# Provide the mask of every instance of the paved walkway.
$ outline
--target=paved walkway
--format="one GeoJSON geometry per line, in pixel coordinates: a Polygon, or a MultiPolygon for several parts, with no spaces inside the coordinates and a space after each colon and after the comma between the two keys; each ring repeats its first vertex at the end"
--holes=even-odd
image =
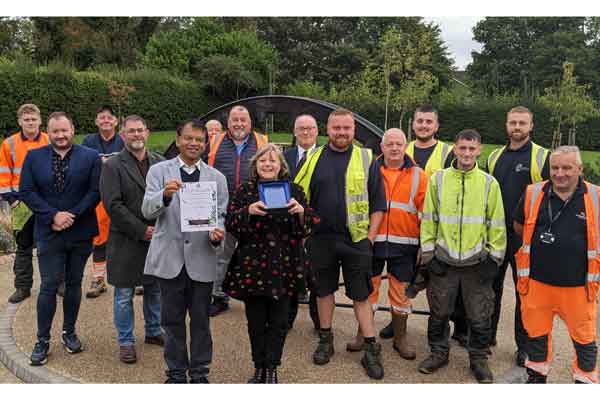
{"type": "MultiPolygon", "coordinates": [[[[64,379],[86,383],[160,383],[164,381],[164,363],[161,347],[143,344],[143,325],[140,296],[135,299],[138,363],[131,366],[118,362],[118,346],[112,320],[112,288],[98,299],[83,299],[77,328],[86,350],[78,355],[67,354],[59,344],[59,332],[62,321],[61,301],[59,301],[53,328],[49,361],[45,367],[25,367],[29,372],[21,370],[20,376],[27,381],[37,381],[45,376],[51,382],[64,379]]],[[[311,358],[316,342],[307,308],[302,306],[295,326],[287,338],[283,362],[279,373],[281,383],[374,383],[365,374],[359,363],[360,354],[345,352],[345,343],[352,338],[357,328],[351,309],[337,308],[334,321],[335,346],[336,354],[328,365],[319,367],[312,365],[311,358]]],[[[240,302],[232,301],[232,310],[211,320],[214,348],[210,379],[214,383],[244,383],[253,372],[243,306],[240,302]]],[[[424,375],[417,372],[417,364],[427,356],[426,328],[427,320],[426,316],[413,315],[409,321],[409,334],[417,344],[417,361],[404,361],[393,351],[391,341],[383,341],[385,376],[383,383],[476,383],[469,370],[468,355],[464,349],[452,343],[450,365],[432,375],[424,375]]],[[[0,310],[5,316],[9,310],[15,314],[11,332],[17,349],[10,357],[26,361],[35,341],[36,321],[35,303],[38,289],[33,290],[33,296],[18,307],[7,307],[7,298],[12,292],[12,261],[0,260],[0,310]]],[[[514,352],[512,334],[513,306],[512,283],[507,277],[504,307],[499,331],[498,346],[494,348],[490,364],[497,381],[517,380],[523,377],[523,369],[513,369],[514,352]]],[[[564,325],[556,320],[557,330],[554,336],[554,367],[549,378],[550,382],[571,383],[570,365],[573,349],[564,325]]],[[[0,382],[9,383],[20,382],[5,367],[0,365],[0,382]]],[[[386,312],[377,312],[376,317],[377,329],[383,328],[390,318],[386,312]]],[[[426,309],[426,302],[422,293],[415,303],[415,308],[426,309]]],[[[92,269],[87,267],[83,291],[89,287],[92,269]]],[[[39,277],[35,276],[34,288],[39,284],[39,277]]],[[[0,340],[0,356],[4,341],[0,340]]],[[[340,295],[339,301],[348,301],[340,295]]]]}

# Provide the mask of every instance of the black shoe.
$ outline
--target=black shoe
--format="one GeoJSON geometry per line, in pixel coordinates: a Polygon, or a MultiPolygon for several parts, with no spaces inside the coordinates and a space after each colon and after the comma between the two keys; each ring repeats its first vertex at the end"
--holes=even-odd
{"type": "Polygon", "coordinates": [[[528,379],[526,383],[529,384],[545,384],[547,380],[547,376],[545,376],[532,369],[528,368],[525,370],[527,371],[528,379]]]}
{"type": "Polygon", "coordinates": [[[49,352],[49,342],[45,340],[37,340],[39,341],[35,344],[31,355],[29,364],[33,366],[39,366],[43,365],[47,363],[47,359],[49,352]]]}
{"type": "Polygon", "coordinates": [[[190,379],[189,383],[192,384],[209,384],[209,381],[207,377],[205,376],[201,376],[203,377],[194,378],[190,379]]]}
{"type": "Polygon", "coordinates": [[[265,383],[265,378],[266,372],[265,368],[255,368],[255,371],[253,376],[249,379],[247,383],[252,384],[256,384],[265,383]]]}
{"type": "Polygon", "coordinates": [[[481,359],[483,360],[477,360],[471,361],[470,366],[471,371],[472,369],[473,374],[479,383],[493,383],[493,374],[489,368],[487,360],[481,359]]]}
{"type": "Polygon", "coordinates": [[[368,343],[367,341],[365,351],[361,361],[362,366],[364,367],[368,375],[371,379],[375,379],[379,380],[384,378],[384,371],[381,359],[381,343],[368,343]]]}
{"type": "Polygon", "coordinates": [[[267,384],[278,384],[277,368],[266,368],[265,373],[265,379],[264,383],[267,384]]]}
{"type": "Polygon", "coordinates": [[[8,298],[8,302],[14,304],[15,304],[19,303],[23,301],[27,298],[31,296],[31,291],[30,289],[20,288],[16,288],[15,292],[8,298]]]}
{"type": "Polygon", "coordinates": [[[74,354],[79,353],[83,351],[83,347],[81,342],[75,333],[67,334],[64,330],[61,336],[61,342],[63,343],[65,350],[69,353],[74,354]]]}
{"type": "Polygon", "coordinates": [[[449,361],[448,358],[443,356],[431,353],[428,358],[423,361],[419,364],[418,371],[424,374],[430,374],[436,371],[440,368],[447,365],[449,361]]]}
{"type": "Polygon", "coordinates": [[[517,366],[521,367],[525,367],[525,363],[528,357],[526,352],[522,351],[523,350],[518,350],[515,354],[515,362],[517,366]]]}
{"type": "Polygon", "coordinates": [[[220,314],[230,309],[229,303],[227,300],[215,298],[213,302],[209,306],[209,316],[212,317],[218,316],[220,314]]]}
{"type": "Polygon", "coordinates": [[[385,339],[390,339],[394,337],[394,334],[393,325],[391,321],[387,326],[380,330],[379,335],[380,338],[385,339]]]}
{"type": "Polygon", "coordinates": [[[188,382],[184,379],[181,379],[167,378],[167,380],[163,383],[168,384],[185,384],[188,382]]]}
{"type": "Polygon", "coordinates": [[[324,365],[328,363],[335,352],[334,348],[333,339],[333,335],[331,331],[325,332],[319,331],[319,342],[316,350],[313,355],[313,360],[314,364],[319,365],[324,365]]]}

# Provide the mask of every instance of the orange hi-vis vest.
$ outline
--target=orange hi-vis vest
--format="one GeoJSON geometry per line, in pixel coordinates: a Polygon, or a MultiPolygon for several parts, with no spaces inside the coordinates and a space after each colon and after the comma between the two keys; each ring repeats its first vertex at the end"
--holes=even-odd
{"type": "MultiPolygon", "coordinates": [[[[586,283],[586,290],[589,302],[596,302],[600,280],[600,262],[599,258],[600,248],[600,226],[599,222],[600,212],[600,187],[584,181],[588,191],[584,194],[584,199],[587,227],[587,245],[588,267],[586,283]]],[[[516,254],[517,274],[518,278],[517,287],[518,293],[527,294],[528,290],[531,260],[531,245],[539,210],[544,194],[543,188],[549,181],[544,181],[527,186],[524,205],[524,213],[525,217],[523,231],[523,244],[516,254]]]]}
{"type": "Polygon", "coordinates": [[[45,146],[49,144],[48,135],[41,131],[36,138],[32,140],[23,140],[23,136],[21,132],[17,132],[4,140],[0,148],[0,194],[20,191],[19,190],[20,177],[22,168],[26,155],[29,150],[45,146]]]}
{"type": "Polygon", "coordinates": [[[386,198],[388,205],[388,210],[384,215],[374,242],[386,242],[407,245],[419,245],[421,217],[424,205],[424,199],[428,180],[427,173],[406,157],[404,162],[410,162],[414,165],[399,170],[386,168],[382,158],[380,169],[384,182],[386,198]]]}
{"type": "MultiPolygon", "coordinates": [[[[225,133],[221,133],[214,136],[210,142],[210,151],[208,157],[208,165],[214,166],[216,155],[219,147],[221,143],[227,134],[226,131],[225,133]]],[[[263,146],[268,143],[268,136],[260,134],[255,131],[253,131],[254,136],[256,141],[257,149],[261,148],[263,146]]]]}

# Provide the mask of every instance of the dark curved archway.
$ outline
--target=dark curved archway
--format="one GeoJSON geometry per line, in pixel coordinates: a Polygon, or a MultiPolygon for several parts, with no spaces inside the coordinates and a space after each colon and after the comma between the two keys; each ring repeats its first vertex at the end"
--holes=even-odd
{"type": "MultiPolygon", "coordinates": [[[[315,117],[319,123],[325,125],[329,114],[340,107],[331,103],[304,97],[277,95],[266,95],[246,98],[222,105],[203,115],[199,119],[203,124],[212,119],[218,119],[225,127],[229,111],[234,106],[240,105],[246,107],[250,112],[253,126],[260,126],[270,114],[280,114],[287,115],[290,121],[290,127],[298,115],[309,114],[315,117]]],[[[379,154],[379,145],[384,132],[379,127],[357,114],[354,114],[356,125],[355,139],[363,145],[370,148],[379,154]]],[[[165,152],[165,157],[172,158],[179,154],[174,141],[165,152]]]]}

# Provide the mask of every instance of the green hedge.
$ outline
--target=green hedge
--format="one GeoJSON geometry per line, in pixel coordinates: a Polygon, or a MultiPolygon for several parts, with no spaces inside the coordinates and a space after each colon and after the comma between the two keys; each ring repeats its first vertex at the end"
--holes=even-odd
{"type": "Polygon", "coordinates": [[[120,106],[120,115],[138,114],[145,118],[151,130],[173,130],[181,120],[204,114],[215,105],[204,94],[203,88],[196,82],[176,77],[162,71],[150,70],[116,71],[87,71],[81,72],[62,65],[35,67],[0,60],[0,86],[2,87],[0,101],[0,133],[8,133],[17,128],[16,111],[21,104],[31,102],[39,106],[42,112],[44,125],[49,112],[60,110],[65,111],[74,118],[77,133],[87,133],[96,131],[94,121],[97,108],[103,104],[111,104],[118,113],[118,103],[111,97],[109,88],[112,81],[121,86],[127,86],[135,89],[129,95],[128,102],[120,106]]]}

